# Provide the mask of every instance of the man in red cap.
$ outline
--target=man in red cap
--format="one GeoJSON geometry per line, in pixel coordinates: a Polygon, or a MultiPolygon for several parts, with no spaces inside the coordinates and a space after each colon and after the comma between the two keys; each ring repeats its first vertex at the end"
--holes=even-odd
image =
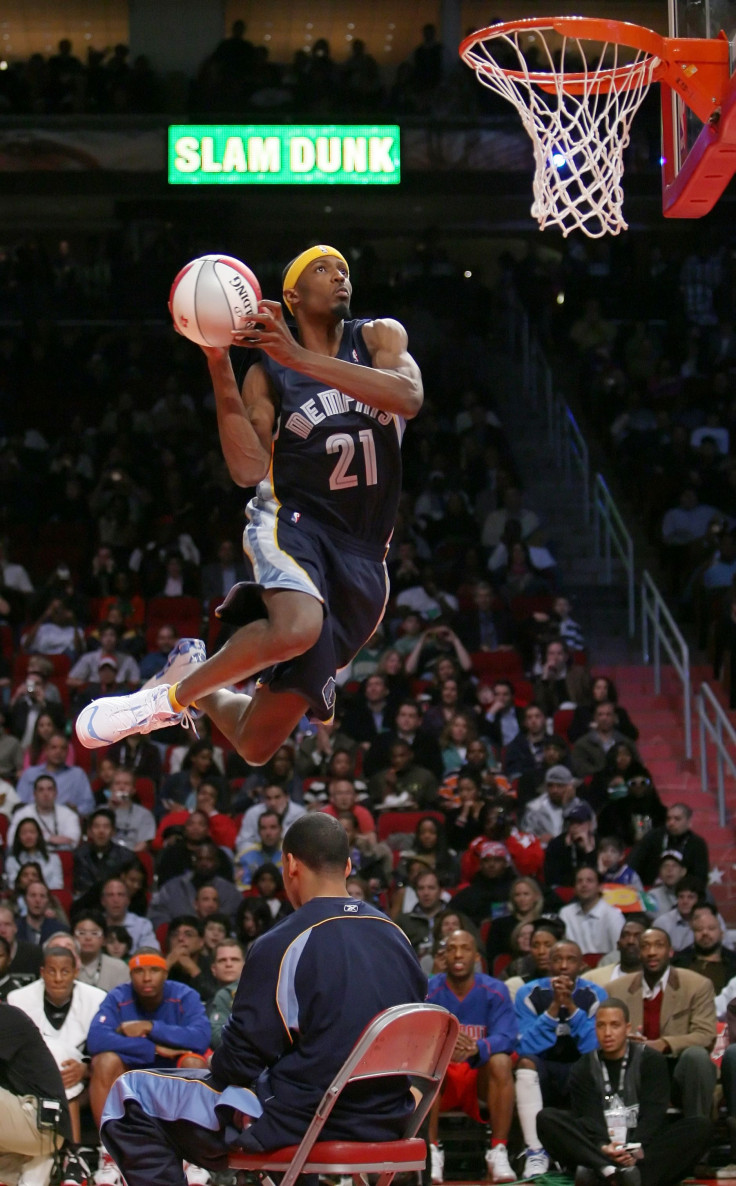
{"type": "Polygon", "coordinates": [[[507,901],[515,874],[511,866],[510,854],[507,847],[499,841],[487,840],[480,847],[478,854],[481,866],[469,885],[457,893],[453,899],[453,907],[467,914],[476,925],[480,925],[481,921],[493,914],[493,904],[507,901]]]}

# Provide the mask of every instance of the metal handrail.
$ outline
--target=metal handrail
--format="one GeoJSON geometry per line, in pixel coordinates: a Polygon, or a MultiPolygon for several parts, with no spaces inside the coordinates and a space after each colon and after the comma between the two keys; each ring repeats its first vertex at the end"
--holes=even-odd
{"type": "Polygon", "coordinates": [[[689,647],[673,618],[658,588],[648,572],[643,571],[641,585],[641,611],[642,655],[644,664],[650,663],[650,624],[652,635],[652,657],[654,672],[655,694],[661,693],[661,651],[665,651],[683,685],[683,702],[685,753],[687,759],[692,758],[692,713],[689,647]]]}
{"type": "Polygon", "coordinates": [[[736,780],[736,762],[729,753],[725,745],[724,733],[736,753],[736,733],[721,705],[708,684],[704,683],[700,686],[696,701],[699,724],[701,788],[703,792],[708,792],[708,766],[706,733],[714,743],[716,748],[716,789],[720,827],[726,826],[725,777],[724,766],[728,766],[731,776],[736,780]],[[708,706],[714,710],[715,723],[708,718],[708,706]]]}
{"type": "Polygon", "coordinates": [[[626,575],[628,612],[628,635],[633,638],[636,628],[635,599],[635,564],[633,539],[627,528],[603,476],[597,472],[594,481],[592,502],[595,556],[603,559],[604,569],[603,573],[606,584],[612,584],[612,549],[616,551],[623,565],[626,575]]]}

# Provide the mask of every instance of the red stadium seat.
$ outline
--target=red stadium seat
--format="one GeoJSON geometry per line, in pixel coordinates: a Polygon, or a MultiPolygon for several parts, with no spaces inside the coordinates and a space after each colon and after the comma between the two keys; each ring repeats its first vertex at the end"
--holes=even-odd
{"type": "Polygon", "coordinates": [[[141,776],[135,778],[135,790],[141,805],[151,811],[153,811],[155,796],[155,783],[149,778],[141,776]]]}
{"type": "Polygon", "coordinates": [[[492,976],[499,977],[501,973],[508,965],[511,961],[511,955],[507,953],[501,953],[495,957],[493,965],[492,976]]]}
{"type": "Polygon", "coordinates": [[[168,946],[167,938],[168,936],[169,922],[160,923],[156,928],[156,937],[164,954],[167,952],[168,946]]]}
{"type": "Polygon", "coordinates": [[[383,840],[395,833],[414,833],[420,819],[429,816],[444,824],[445,818],[441,812],[429,810],[428,811],[384,812],[379,815],[378,822],[378,839],[383,840]]]}
{"type": "Polygon", "coordinates": [[[470,654],[473,671],[481,681],[488,683],[498,679],[508,679],[513,681],[524,676],[524,668],[520,655],[514,651],[478,651],[470,654]]]}
{"type": "Polygon", "coordinates": [[[301,1173],[332,1176],[376,1174],[382,1186],[389,1186],[396,1173],[423,1173],[428,1153],[425,1141],[415,1135],[426,1119],[439,1090],[452,1054],[459,1030],[458,1019],[441,1007],[428,1004],[397,1005],[381,1013],[369,1023],[323,1097],[300,1144],[259,1153],[231,1153],[228,1159],[229,1168],[261,1174],[282,1173],[281,1186],[294,1186],[301,1173]],[[398,1074],[410,1076],[413,1091],[421,1098],[407,1120],[402,1137],[389,1141],[319,1140],[320,1133],[344,1090],[351,1085],[380,1077],[394,1077],[398,1074]]]}
{"type": "Polygon", "coordinates": [[[59,903],[68,918],[71,908],[73,899],[71,890],[63,888],[65,889],[51,890],[50,892],[59,903]]]}
{"type": "Polygon", "coordinates": [[[71,892],[73,888],[73,852],[69,851],[60,851],[58,855],[62,866],[64,886],[65,890],[71,892]]]}
{"type": "Polygon", "coordinates": [[[154,875],[154,866],[152,854],[147,850],[140,850],[135,854],[139,859],[146,870],[147,880],[149,891],[153,883],[154,875]]]}
{"type": "Polygon", "coordinates": [[[569,728],[573,721],[575,709],[559,709],[554,713],[553,724],[554,733],[560,735],[567,741],[569,740],[568,735],[569,728]]]}

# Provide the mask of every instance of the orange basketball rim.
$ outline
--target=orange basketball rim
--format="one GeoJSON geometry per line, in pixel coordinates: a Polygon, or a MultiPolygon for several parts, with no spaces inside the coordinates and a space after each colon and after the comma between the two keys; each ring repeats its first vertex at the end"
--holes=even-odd
{"type": "Polygon", "coordinates": [[[712,208],[736,170],[736,86],[731,76],[729,42],[723,31],[715,38],[665,37],[648,28],[613,19],[564,16],[502,22],[470,34],[460,45],[460,58],[476,72],[479,82],[515,105],[532,140],[535,159],[534,200],[532,212],[542,227],[557,224],[565,235],[577,227],[593,238],[627,228],[622,213],[623,153],[629,142],[631,123],[652,82],[660,83],[663,119],[663,210],[667,217],[700,217],[712,208]],[[674,103],[676,95],[704,125],[699,137],[678,173],[675,167],[678,130],[674,103]]]}

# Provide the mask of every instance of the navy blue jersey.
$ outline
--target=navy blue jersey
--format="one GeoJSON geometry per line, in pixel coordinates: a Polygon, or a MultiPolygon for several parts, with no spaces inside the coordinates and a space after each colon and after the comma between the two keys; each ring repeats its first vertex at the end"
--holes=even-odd
{"type": "MultiPolygon", "coordinates": [[[[216,1086],[252,1086],[263,1106],[263,1114],[248,1130],[248,1147],[271,1148],[301,1139],[319,1101],[368,1022],[385,1009],[398,1004],[424,1001],[427,982],[407,937],[394,923],[369,904],[342,897],[313,899],[259,938],[250,950],[220,1046],[213,1054],[211,1066],[216,1086]]],[[[326,1139],[382,1140],[400,1131],[414,1104],[405,1079],[359,1084],[344,1095],[329,1119],[326,1139]]]]}
{"type": "MultiPolygon", "coordinates": [[[[277,417],[269,475],[257,486],[255,504],[275,503],[295,515],[306,514],[328,529],[333,528],[347,536],[380,545],[387,544],[393,530],[401,488],[401,441],[405,424],[403,418],[388,412],[380,411],[281,364],[262,353],[260,360],[278,396],[277,417]]],[[[362,327],[368,319],[345,321],[338,359],[371,367],[371,358],[363,340],[362,327]]]]}

